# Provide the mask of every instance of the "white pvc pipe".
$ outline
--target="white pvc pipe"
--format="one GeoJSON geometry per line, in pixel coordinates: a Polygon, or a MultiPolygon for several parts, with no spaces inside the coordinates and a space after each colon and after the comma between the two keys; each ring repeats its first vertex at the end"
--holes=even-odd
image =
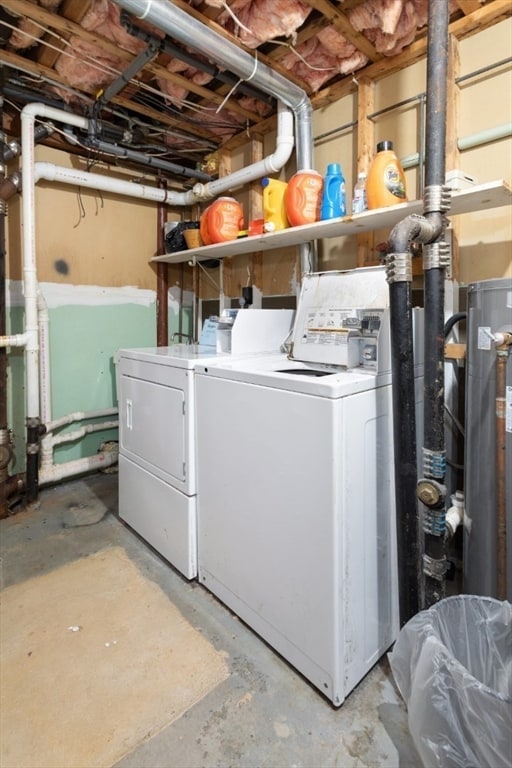
{"type": "Polygon", "coordinates": [[[75,430],[57,435],[51,435],[49,441],[53,447],[55,446],[75,441],[91,433],[99,431],[106,431],[112,429],[118,428],[119,424],[117,420],[95,424],[84,425],[75,430]]]}
{"type": "Polygon", "coordinates": [[[194,185],[192,192],[196,199],[207,200],[233,188],[246,184],[256,179],[264,177],[269,174],[275,174],[285,165],[291,155],[294,146],[293,115],[282,103],[278,101],[278,113],[276,147],[274,153],[255,163],[245,167],[226,176],[205,184],[198,183],[194,185]]]}
{"type": "Polygon", "coordinates": [[[79,421],[83,421],[87,419],[101,418],[106,416],[117,415],[118,411],[118,407],[111,407],[88,412],[80,411],[74,412],[50,421],[45,425],[47,434],[48,434],[61,427],[79,421]]]}
{"type": "MultiPolygon", "coordinates": [[[[26,363],[26,418],[51,420],[50,362],[47,308],[38,290],[36,259],[35,202],[35,185],[41,179],[101,190],[125,196],[176,205],[190,205],[200,200],[207,200],[228,190],[280,170],[290,157],[294,144],[293,113],[279,101],[276,147],[274,152],[263,160],[207,185],[196,184],[192,190],[180,193],[58,166],[50,163],[35,162],[35,149],[34,132],[36,115],[87,130],[89,122],[86,118],[39,103],[26,104],[21,113],[22,163],[23,266],[23,289],[25,304],[25,333],[0,337],[0,346],[24,346],[26,363]]],[[[46,466],[51,460],[51,441],[43,441],[43,463],[45,467],[45,477],[49,477],[50,467],[46,466]]],[[[56,465],[54,480],[73,473],[58,468],[65,465],[56,465]]],[[[74,413],[71,420],[58,423],[69,423],[78,419],[74,413]]],[[[70,462],[71,466],[80,467],[80,463],[70,462]]],[[[53,422],[50,431],[57,426],[53,422]]],[[[87,470],[77,469],[76,473],[87,470]]]]}
{"type": "Polygon", "coordinates": [[[54,461],[53,453],[56,445],[71,442],[84,436],[89,433],[108,429],[117,428],[119,424],[118,420],[91,425],[85,425],[78,429],[58,436],[53,435],[53,430],[71,423],[75,421],[98,417],[106,415],[117,415],[117,408],[112,408],[95,412],[70,414],[47,425],[47,432],[41,441],[40,462],[40,469],[46,470],[53,465],[54,461]]]}
{"type": "Polygon", "coordinates": [[[35,184],[34,163],[35,153],[34,128],[36,115],[61,120],[65,116],[66,123],[79,127],[86,127],[88,122],[85,118],[41,104],[35,103],[24,106],[21,114],[22,160],[23,267],[23,288],[25,303],[25,333],[27,337],[25,345],[26,373],[26,418],[40,418],[39,385],[39,348],[37,306],[37,283],[35,237],[35,184]]]}
{"type": "Polygon", "coordinates": [[[293,149],[293,117],[291,111],[280,104],[278,118],[278,133],[275,152],[267,158],[208,185],[199,184],[185,193],[175,193],[162,189],[67,168],[63,168],[50,163],[35,163],[34,125],[36,115],[87,130],[89,122],[86,118],[39,103],[32,103],[24,107],[21,114],[22,134],[22,184],[23,238],[23,276],[25,307],[25,334],[8,338],[26,349],[26,380],[27,418],[40,417],[39,354],[37,303],[37,283],[35,237],[35,185],[40,179],[82,186],[148,200],[176,205],[188,205],[201,199],[208,199],[229,189],[276,171],[285,164],[293,149]]]}
{"type": "Polygon", "coordinates": [[[276,147],[273,153],[260,161],[206,184],[196,183],[192,189],[182,193],[148,186],[132,182],[59,166],[46,162],[35,162],[34,179],[35,183],[42,179],[58,183],[77,185],[82,187],[111,192],[116,194],[179,206],[189,206],[200,201],[206,201],[227,191],[268,175],[277,173],[285,164],[291,155],[294,146],[293,123],[293,114],[279,103],[277,130],[276,147]]]}
{"type": "Polygon", "coordinates": [[[39,486],[56,482],[63,479],[94,470],[102,469],[118,462],[118,452],[100,452],[92,456],[84,457],[76,460],[61,464],[54,465],[40,469],[39,476],[39,486]]]}
{"type": "Polygon", "coordinates": [[[43,424],[47,424],[51,419],[52,412],[51,405],[51,381],[50,358],[49,321],[49,315],[46,301],[38,285],[37,294],[37,302],[40,352],[39,371],[40,396],[41,412],[41,420],[43,424]]]}
{"type": "Polygon", "coordinates": [[[27,332],[22,334],[18,334],[2,336],[0,338],[0,348],[3,348],[11,346],[16,347],[22,347],[26,346],[28,340],[28,336],[27,332]]]}

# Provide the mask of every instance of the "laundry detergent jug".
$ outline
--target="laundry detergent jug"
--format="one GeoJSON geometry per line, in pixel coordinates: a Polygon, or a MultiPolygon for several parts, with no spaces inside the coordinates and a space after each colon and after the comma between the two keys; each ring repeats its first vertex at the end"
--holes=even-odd
{"type": "Polygon", "coordinates": [[[320,211],[322,196],[323,184],[324,184],[322,175],[314,170],[300,170],[295,173],[288,183],[285,195],[285,203],[288,220],[291,226],[297,226],[315,222],[320,220],[320,211]]]}
{"type": "Polygon", "coordinates": [[[287,183],[280,180],[264,177],[261,182],[263,189],[264,232],[272,232],[286,228],[289,226],[285,203],[285,195],[287,187],[287,183]]]}
{"type": "Polygon", "coordinates": [[[238,237],[239,232],[243,227],[243,210],[241,204],[233,198],[227,197],[220,197],[209,206],[203,214],[204,218],[203,226],[201,230],[201,235],[205,244],[217,243],[234,240],[238,237]],[[206,240],[204,236],[206,233],[206,240]]]}

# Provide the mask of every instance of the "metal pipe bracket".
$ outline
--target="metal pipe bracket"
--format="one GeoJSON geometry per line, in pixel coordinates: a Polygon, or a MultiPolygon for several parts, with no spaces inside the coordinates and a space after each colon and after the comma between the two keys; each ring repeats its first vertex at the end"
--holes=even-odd
{"type": "Polygon", "coordinates": [[[424,473],[426,477],[443,479],[446,473],[446,451],[434,451],[423,447],[422,452],[424,473]]]}
{"type": "Polygon", "coordinates": [[[435,213],[439,212],[443,213],[449,210],[451,206],[451,188],[445,185],[431,185],[424,188],[423,203],[424,207],[423,212],[424,214],[431,213],[435,213]]]}
{"type": "Polygon", "coordinates": [[[386,255],[386,279],[389,284],[397,282],[412,282],[412,257],[410,252],[403,252],[401,253],[390,253],[386,255]]]}
{"type": "Polygon", "coordinates": [[[446,556],[444,556],[440,559],[436,559],[432,558],[426,554],[423,554],[423,573],[428,576],[440,582],[444,581],[445,576],[448,570],[449,565],[446,556]]]}
{"type": "Polygon", "coordinates": [[[450,244],[445,241],[440,241],[423,245],[423,270],[438,269],[449,269],[451,266],[451,251],[450,244]]]}

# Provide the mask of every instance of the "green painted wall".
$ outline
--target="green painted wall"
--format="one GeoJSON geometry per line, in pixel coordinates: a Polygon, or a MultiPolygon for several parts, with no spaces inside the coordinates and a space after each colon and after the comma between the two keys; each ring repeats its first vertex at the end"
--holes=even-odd
{"type": "MultiPolygon", "coordinates": [[[[89,411],[117,406],[115,356],[120,348],[154,346],[156,342],[156,306],[154,302],[149,304],[123,303],[100,305],[67,305],[49,308],[51,391],[52,419],[77,411],[89,411]]],[[[19,348],[8,348],[8,396],[9,422],[14,438],[14,461],[9,468],[11,475],[25,469],[25,375],[24,352],[19,348]]],[[[118,440],[117,429],[93,433],[77,441],[56,447],[54,454],[55,464],[95,454],[103,440],[118,440]]],[[[15,305],[7,310],[7,334],[23,333],[24,309],[15,305]]],[[[178,317],[171,307],[169,314],[169,339],[178,329],[178,317]]],[[[189,332],[191,325],[191,309],[185,308],[183,315],[183,332],[189,332]]],[[[61,432],[76,430],[81,422],[76,422],[62,429],[61,432]]],[[[112,420],[115,416],[106,418],[112,420]]]]}

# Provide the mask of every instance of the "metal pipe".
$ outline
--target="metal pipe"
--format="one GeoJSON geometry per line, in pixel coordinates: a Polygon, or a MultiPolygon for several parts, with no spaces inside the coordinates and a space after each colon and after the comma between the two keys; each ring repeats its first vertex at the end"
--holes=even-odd
{"type": "MultiPolygon", "coordinates": [[[[417,504],[417,496],[435,510],[445,501],[442,491],[430,476],[437,471],[440,436],[444,448],[443,393],[443,326],[438,307],[443,307],[444,293],[444,270],[448,249],[442,238],[444,231],[444,213],[449,207],[449,197],[444,188],[446,89],[448,41],[448,0],[432,0],[429,4],[427,66],[426,146],[424,216],[409,216],[393,228],[387,246],[386,267],[390,293],[391,346],[393,390],[393,414],[396,508],[398,551],[400,625],[404,625],[424,602],[424,591],[420,576],[419,518],[417,504]],[[429,244],[424,250],[425,285],[425,428],[427,432],[423,460],[428,452],[432,459],[427,474],[428,481],[415,484],[417,468],[412,315],[412,241],[429,244]]],[[[424,554],[423,571],[429,566],[429,575],[444,582],[445,562],[428,540],[429,552],[424,554]]]]}
{"type": "MultiPolygon", "coordinates": [[[[241,93],[251,98],[269,102],[268,95],[251,87],[251,86],[244,82],[237,84],[237,79],[230,73],[222,70],[203,59],[194,56],[189,52],[174,45],[166,39],[160,42],[162,51],[171,56],[180,60],[191,67],[211,75],[212,79],[218,80],[230,86],[238,85],[237,86],[237,92],[241,93]]],[[[120,17],[121,23],[129,34],[147,43],[154,37],[146,31],[132,22],[128,14],[123,11],[120,17]]]]}
{"type": "Polygon", "coordinates": [[[449,5],[448,0],[432,0],[429,4],[427,70],[425,196],[426,216],[436,229],[437,235],[424,250],[424,305],[425,309],[424,418],[423,478],[418,484],[418,495],[424,506],[421,511],[424,537],[423,571],[424,577],[424,607],[429,607],[445,596],[445,577],[447,566],[445,543],[445,507],[446,489],[444,485],[446,466],[444,423],[444,287],[447,246],[444,242],[444,212],[446,205],[442,192],[445,181],[446,118],[449,5]]]}
{"type": "MultiPolygon", "coordinates": [[[[156,326],[157,346],[167,346],[168,342],[168,273],[169,265],[164,262],[157,262],[157,269],[156,311],[156,326]]],[[[165,249],[165,241],[164,230],[167,219],[167,208],[163,203],[159,203],[157,209],[157,253],[164,253],[165,249]]],[[[165,191],[167,186],[165,180],[161,180],[160,185],[165,191]]]]}
{"type": "MultiPolygon", "coordinates": [[[[291,109],[295,117],[296,160],[298,170],[313,168],[312,105],[305,91],[294,83],[258,60],[256,55],[249,53],[194,18],[180,8],[163,0],[114,0],[120,7],[147,22],[151,23],[171,37],[214,61],[220,66],[238,75],[243,81],[250,82],[257,88],[273,96],[291,109]]],[[[301,269],[303,273],[315,268],[317,263],[309,264],[311,251],[307,243],[300,246],[301,269]]],[[[241,183],[252,179],[244,179],[242,174],[241,183]]],[[[222,183],[221,179],[211,185],[222,183]]],[[[316,254],[312,260],[316,262],[316,254]]]]}
{"type": "MultiPolygon", "coordinates": [[[[481,131],[458,139],[457,145],[460,151],[471,149],[492,142],[512,137],[512,123],[505,123],[505,124],[481,131]]],[[[400,159],[403,168],[406,169],[412,168],[422,164],[422,159],[419,153],[414,153],[400,159]]]]}
{"type": "Polygon", "coordinates": [[[207,182],[212,180],[211,176],[200,171],[162,159],[156,156],[138,151],[100,140],[89,136],[84,143],[96,151],[114,155],[121,158],[153,168],[184,176],[195,179],[202,182],[207,182]]]}

